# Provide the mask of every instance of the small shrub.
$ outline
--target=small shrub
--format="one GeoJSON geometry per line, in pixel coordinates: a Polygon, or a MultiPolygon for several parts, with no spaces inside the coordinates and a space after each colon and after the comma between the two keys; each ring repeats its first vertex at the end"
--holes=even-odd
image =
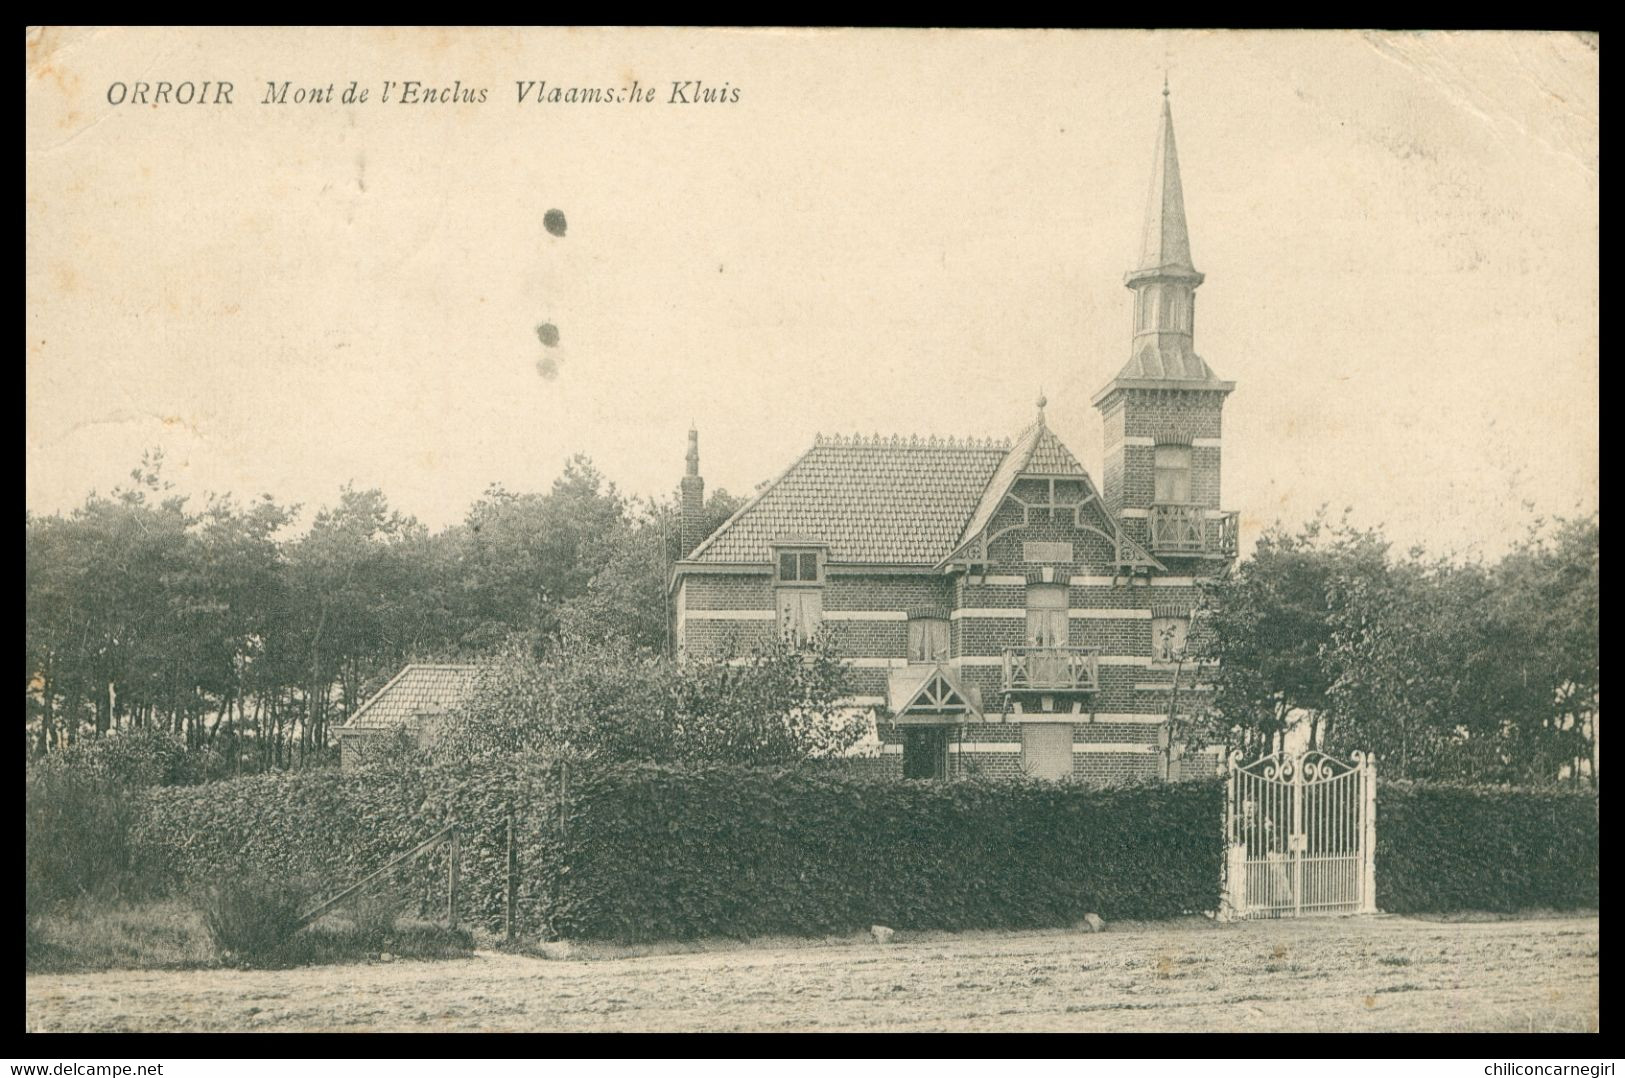
{"type": "Polygon", "coordinates": [[[271,954],[292,934],[308,903],[309,889],[301,884],[252,876],[230,879],[211,889],[206,899],[205,916],[210,935],[223,957],[257,958],[271,954]]]}
{"type": "Polygon", "coordinates": [[[28,919],[46,913],[66,900],[113,892],[124,883],[129,860],[128,835],[134,811],[124,790],[86,774],[66,769],[41,769],[28,772],[25,793],[25,908],[28,919]]]}
{"type": "Polygon", "coordinates": [[[395,932],[396,924],[404,903],[398,895],[393,893],[372,892],[358,896],[350,901],[347,916],[355,931],[362,939],[382,943],[388,940],[395,932]]]}

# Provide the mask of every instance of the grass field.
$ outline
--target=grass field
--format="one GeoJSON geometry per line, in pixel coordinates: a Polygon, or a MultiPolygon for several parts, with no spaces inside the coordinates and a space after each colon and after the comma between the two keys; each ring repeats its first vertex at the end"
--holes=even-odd
{"type": "Polygon", "coordinates": [[[1380,917],[1212,925],[1201,921],[1116,928],[1100,935],[1037,932],[900,938],[887,946],[856,942],[753,947],[587,960],[481,953],[472,958],[425,962],[390,962],[277,970],[196,970],[27,975],[26,1028],[31,1031],[125,1030],[554,1031],[720,1030],[1279,1031],[1597,1031],[1599,1019],[1599,923],[1596,917],[1455,923],[1380,917]]]}

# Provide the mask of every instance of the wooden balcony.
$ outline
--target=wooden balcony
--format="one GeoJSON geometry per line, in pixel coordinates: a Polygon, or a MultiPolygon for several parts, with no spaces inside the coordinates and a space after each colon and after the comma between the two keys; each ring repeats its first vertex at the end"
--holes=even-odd
{"type": "Polygon", "coordinates": [[[1154,555],[1185,555],[1233,558],[1237,551],[1237,512],[1229,512],[1210,517],[1207,508],[1191,505],[1157,505],[1150,508],[1148,521],[1150,548],[1154,555]]]}
{"type": "Polygon", "coordinates": [[[1098,689],[1098,662],[1100,649],[1096,647],[1049,647],[1030,646],[1005,649],[1003,657],[1003,692],[1092,692],[1098,689]]]}

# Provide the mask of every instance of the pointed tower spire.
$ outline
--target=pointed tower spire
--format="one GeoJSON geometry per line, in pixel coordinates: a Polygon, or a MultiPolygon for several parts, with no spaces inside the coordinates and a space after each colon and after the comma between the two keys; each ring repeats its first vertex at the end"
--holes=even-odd
{"type": "Polygon", "coordinates": [[[1192,263],[1168,87],[1165,73],[1161,122],[1155,152],[1151,185],[1147,205],[1142,253],[1136,273],[1175,270],[1200,279],[1192,263]]]}
{"type": "Polygon", "coordinates": [[[1135,294],[1131,358],[1112,383],[1097,395],[1097,402],[1121,381],[1171,381],[1186,386],[1205,383],[1219,385],[1219,379],[1193,349],[1195,292],[1205,279],[1193,266],[1171,108],[1165,74],[1162,107],[1138,266],[1125,276],[1125,283],[1135,294]]]}

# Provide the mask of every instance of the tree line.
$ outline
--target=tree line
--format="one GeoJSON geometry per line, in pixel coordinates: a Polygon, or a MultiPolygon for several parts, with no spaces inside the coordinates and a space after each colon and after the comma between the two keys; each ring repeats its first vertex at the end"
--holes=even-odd
{"type": "MultiPolygon", "coordinates": [[[[336,728],[405,661],[465,659],[490,653],[514,637],[540,651],[562,632],[585,641],[615,640],[635,651],[661,652],[667,647],[666,585],[670,564],[679,556],[676,499],[627,498],[583,456],[572,457],[546,493],[521,495],[493,485],[470,507],[463,521],[435,532],[391,506],[382,491],[347,486],[296,535],[299,508],[266,496],[250,501],[211,495],[198,502],[173,492],[159,454],[148,454],[126,484],[105,495],[93,493],[70,513],[26,516],[27,751],[36,757],[120,730],[167,732],[214,759],[207,773],[220,775],[325,762],[336,755],[336,728]]],[[[719,489],[705,505],[708,527],[720,524],[740,503],[719,489]]]]}
{"type": "Polygon", "coordinates": [[[1208,702],[1193,725],[1198,736],[1257,757],[1281,749],[1294,734],[1308,747],[1343,756],[1356,750],[1375,752],[1386,777],[1506,784],[1597,781],[1600,674],[1600,531],[1597,517],[1532,522],[1527,533],[1498,561],[1429,557],[1417,548],[1396,554],[1380,532],[1331,521],[1323,513],[1299,529],[1272,528],[1230,576],[1207,587],[1197,626],[1205,657],[1216,660],[1208,702]]]}

